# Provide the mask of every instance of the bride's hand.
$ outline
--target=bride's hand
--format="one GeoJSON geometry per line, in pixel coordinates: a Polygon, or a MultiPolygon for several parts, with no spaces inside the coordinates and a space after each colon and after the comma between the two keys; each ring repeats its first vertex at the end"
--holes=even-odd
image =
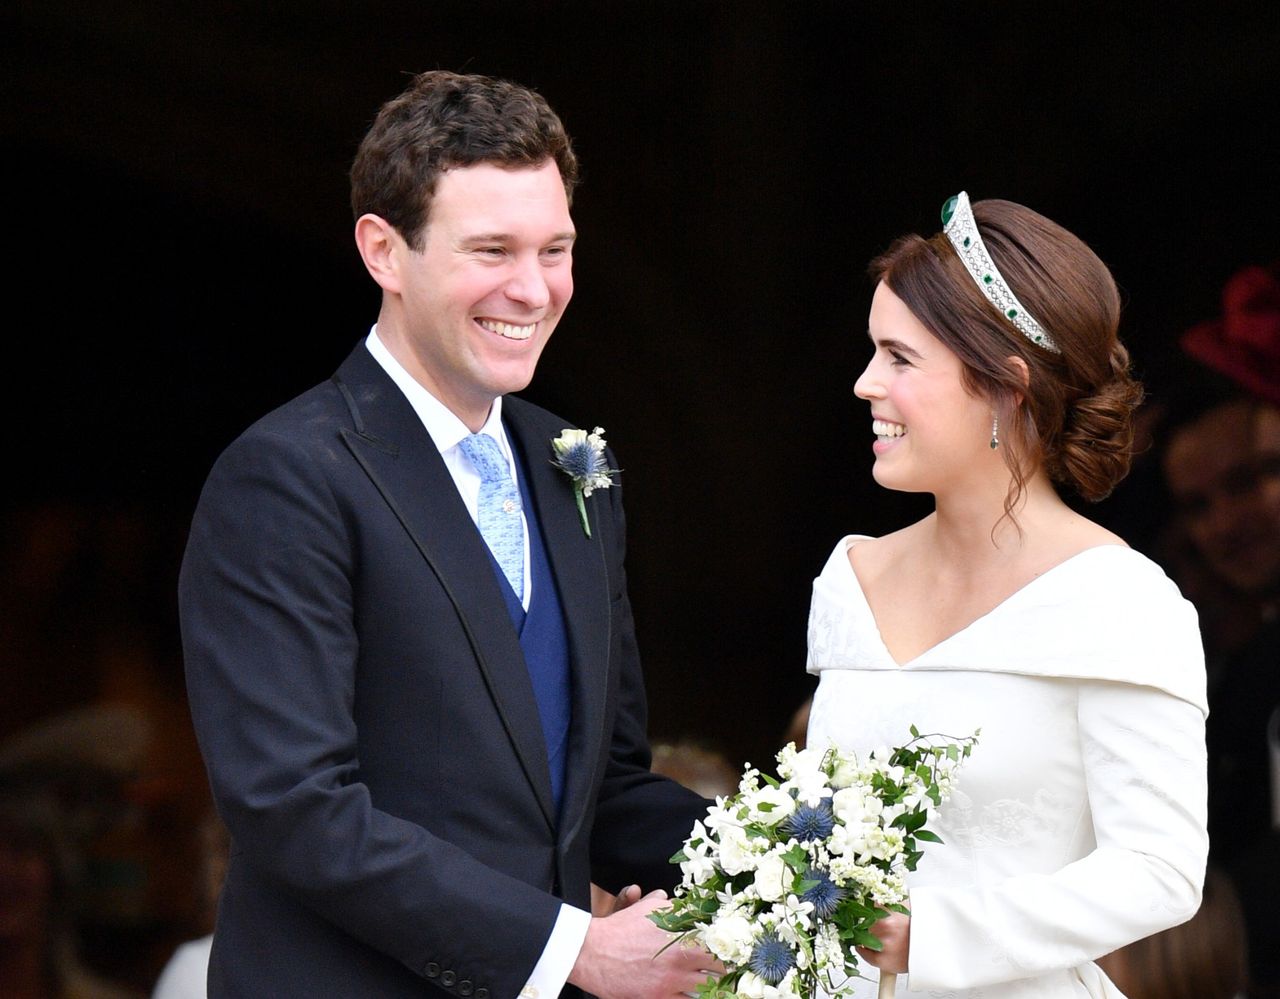
{"type": "Polygon", "coordinates": [[[908,969],[908,963],[910,944],[910,916],[895,913],[891,913],[871,927],[871,931],[883,944],[883,949],[878,952],[862,947],[856,948],[859,955],[863,960],[884,972],[905,973],[908,969]]]}

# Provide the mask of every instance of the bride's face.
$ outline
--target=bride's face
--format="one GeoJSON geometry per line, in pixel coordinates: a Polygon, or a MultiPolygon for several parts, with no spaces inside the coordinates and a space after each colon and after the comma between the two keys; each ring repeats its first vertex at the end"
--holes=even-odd
{"type": "Polygon", "coordinates": [[[874,355],[855,385],[855,394],[871,404],[875,480],[885,487],[904,491],[936,493],[977,474],[988,475],[995,453],[990,448],[992,406],[967,392],[962,380],[963,366],[955,354],[931,333],[883,281],[875,291],[869,317],[869,336],[874,346],[874,355]]]}

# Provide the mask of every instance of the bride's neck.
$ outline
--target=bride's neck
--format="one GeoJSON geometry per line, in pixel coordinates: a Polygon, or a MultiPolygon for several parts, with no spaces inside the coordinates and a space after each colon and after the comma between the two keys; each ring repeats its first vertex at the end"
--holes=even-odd
{"type": "Polygon", "coordinates": [[[1004,490],[995,490],[937,497],[935,513],[931,519],[930,544],[940,560],[971,567],[1007,563],[1027,551],[1056,520],[1069,510],[1044,475],[1039,474],[1030,478],[1013,509],[1006,515],[1004,490]]]}

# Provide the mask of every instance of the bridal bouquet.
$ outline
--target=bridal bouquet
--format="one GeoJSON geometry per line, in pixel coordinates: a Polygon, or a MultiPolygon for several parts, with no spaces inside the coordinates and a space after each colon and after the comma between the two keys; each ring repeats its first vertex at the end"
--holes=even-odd
{"type": "Polygon", "coordinates": [[[891,911],[906,913],[904,873],[914,870],[922,854],[918,843],[942,841],[925,827],[950,793],[957,768],[976,744],[978,733],[970,737],[923,736],[912,726],[905,746],[875,750],[862,759],[835,749],[798,751],[791,743],[777,754],[779,781],[748,766],[735,795],[717,799],[672,860],[684,873],[670,907],[651,914],[656,925],[697,942],[726,965],[727,973],[698,987],[702,999],[812,999],[821,992],[835,999],[849,996],[859,972],[855,947],[882,949],[870,928],[891,911]]]}

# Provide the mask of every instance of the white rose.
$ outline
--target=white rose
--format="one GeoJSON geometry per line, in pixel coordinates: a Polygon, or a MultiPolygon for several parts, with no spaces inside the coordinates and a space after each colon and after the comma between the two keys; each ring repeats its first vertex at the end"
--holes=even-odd
{"type": "Polygon", "coordinates": [[[745,916],[737,912],[715,918],[702,935],[703,944],[714,956],[726,964],[741,965],[749,960],[754,943],[754,937],[751,924],[745,916]]]}
{"type": "Polygon", "coordinates": [[[777,853],[769,853],[758,860],[754,881],[754,885],[761,899],[771,902],[780,900],[786,893],[791,881],[790,869],[777,853]]]}
{"type": "Polygon", "coordinates": [[[830,782],[832,787],[838,789],[849,787],[860,779],[860,770],[856,758],[840,753],[836,753],[832,776],[830,782]]]}
{"type": "Polygon", "coordinates": [[[745,971],[739,981],[737,988],[737,994],[748,999],[764,999],[766,994],[765,990],[770,988],[764,980],[750,971],[745,971]]]}

